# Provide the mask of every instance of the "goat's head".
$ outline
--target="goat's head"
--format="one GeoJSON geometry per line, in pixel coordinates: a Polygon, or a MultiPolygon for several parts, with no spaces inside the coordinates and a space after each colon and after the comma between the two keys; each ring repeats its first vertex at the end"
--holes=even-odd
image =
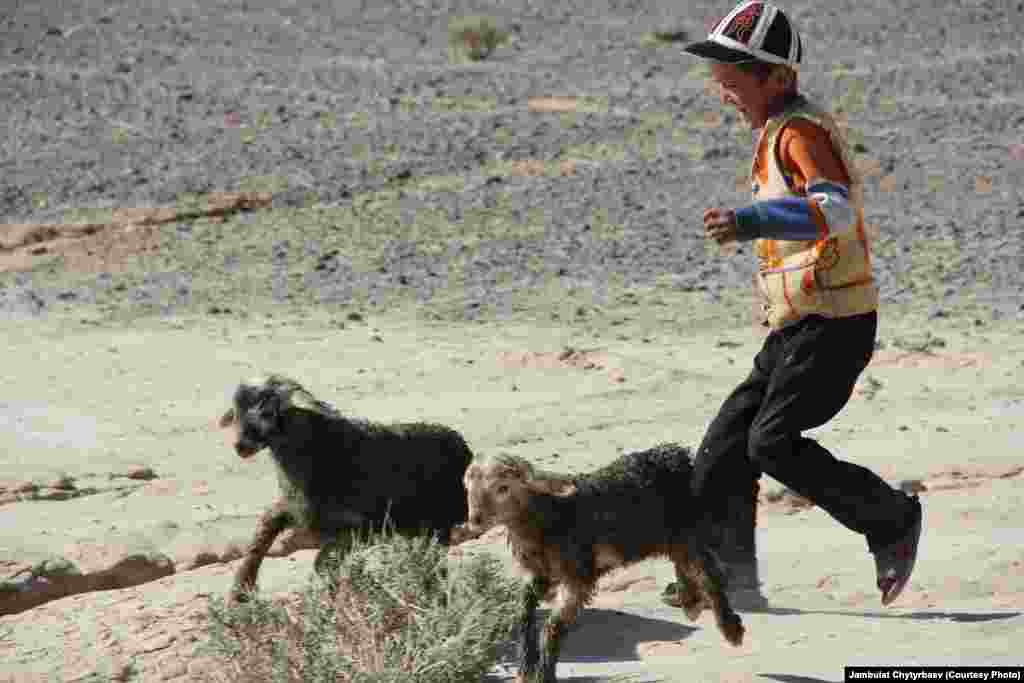
{"type": "Polygon", "coordinates": [[[491,527],[500,524],[507,524],[519,518],[526,509],[531,496],[540,494],[565,496],[574,492],[575,488],[569,478],[538,471],[526,459],[506,454],[477,457],[466,470],[464,477],[468,506],[468,526],[471,531],[481,533],[491,527]]]}
{"type": "Polygon", "coordinates": [[[289,409],[311,407],[315,401],[296,381],[277,375],[271,375],[264,378],[240,383],[233,394],[232,407],[218,420],[221,428],[234,427],[236,432],[235,449],[240,458],[248,458],[270,445],[274,438],[283,435],[282,415],[289,409]]]}

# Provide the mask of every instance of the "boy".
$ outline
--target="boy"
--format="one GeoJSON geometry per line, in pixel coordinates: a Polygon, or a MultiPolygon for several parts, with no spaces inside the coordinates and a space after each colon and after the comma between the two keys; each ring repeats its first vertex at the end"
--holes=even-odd
{"type": "MultiPolygon", "coordinates": [[[[706,40],[686,46],[685,51],[711,61],[712,80],[719,86],[722,102],[736,108],[757,135],[751,174],[754,203],[739,209],[708,208],[703,216],[706,237],[720,244],[753,240],[760,265],[757,280],[768,335],[748,377],[730,394],[712,422],[695,457],[694,492],[707,512],[706,527],[711,543],[725,564],[738,608],[756,609],[767,605],[760,591],[754,539],[759,475],[765,472],[821,508],[846,527],[865,536],[875,561],[882,605],[890,605],[907,585],[916,557],[923,516],[919,500],[889,486],[870,470],[838,459],[802,432],[826,423],[842,409],[873,353],[877,326],[878,292],[872,277],[868,242],[863,223],[861,183],[847,153],[844,139],[829,115],[797,91],[797,69],[803,53],[799,34],[783,12],[768,2],[744,1],[718,23],[706,40]]],[[[668,586],[663,599],[676,603],[674,583],[668,586]]]]}

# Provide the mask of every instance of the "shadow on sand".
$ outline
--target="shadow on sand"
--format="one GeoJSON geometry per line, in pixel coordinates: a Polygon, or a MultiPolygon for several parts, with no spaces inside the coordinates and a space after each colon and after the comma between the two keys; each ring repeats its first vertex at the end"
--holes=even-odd
{"type": "MultiPolygon", "coordinates": [[[[699,629],[661,618],[642,616],[621,610],[590,607],[582,612],[577,622],[564,639],[559,664],[585,664],[623,662],[639,662],[644,659],[638,654],[638,646],[642,643],[652,641],[678,641],[686,638],[699,629]]],[[[625,673],[621,674],[610,673],[599,677],[581,676],[572,677],[572,683],[625,683],[654,680],[651,676],[625,673]]],[[[514,642],[503,647],[499,657],[503,674],[493,675],[484,680],[488,683],[507,680],[515,673],[516,650],[514,642]]],[[[548,610],[537,610],[537,624],[543,624],[549,614],[548,610]]]]}
{"type": "Polygon", "coordinates": [[[837,683],[834,681],[808,676],[789,674],[762,673],[757,676],[782,683],[837,683]]]}
{"type": "MultiPolygon", "coordinates": [[[[675,614],[675,609],[655,607],[649,610],[650,616],[642,616],[631,612],[614,609],[589,608],[584,611],[564,642],[560,663],[591,663],[636,662],[644,660],[637,652],[639,644],[654,641],[678,641],[686,638],[699,629],[674,622],[669,614],[675,614]]],[[[925,621],[946,620],[952,623],[979,623],[1009,619],[1021,616],[1024,612],[973,612],[919,611],[900,613],[887,613],[868,611],[805,609],[778,607],[768,607],[755,611],[747,612],[740,610],[741,616],[759,614],[777,616],[826,615],[873,619],[904,619],[925,621]]],[[[485,683],[496,683],[514,678],[516,653],[515,643],[508,643],[499,654],[502,672],[485,678],[485,683]]],[[[780,673],[759,673],[757,677],[781,683],[835,683],[829,680],[809,676],[780,673]]],[[[626,683],[635,680],[651,681],[655,679],[637,674],[609,675],[598,677],[572,677],[573,683],[596,683],[600,681],[626,683]]],[[[537,610],[538,624],[542,624],[548,615],[548,610],[537,610]]]]}
{"type": "MultiPolygon", "coordinates": [[[[872,619],[897,619],[927,621],[946,620],[955,623],[980,623],[1010,619],[1020,616],[1024,613],[1019,611],[1009,612],[974,612],[919,611],[902,613],[888,613],[868,611],[828,610],[808,610],[795,608],[773,607],[768,607],[749,613],[779,616],[822,615],[843,616],[872,619]]],[[[744,611],[739,610],[742,616],[744,611]]]]}

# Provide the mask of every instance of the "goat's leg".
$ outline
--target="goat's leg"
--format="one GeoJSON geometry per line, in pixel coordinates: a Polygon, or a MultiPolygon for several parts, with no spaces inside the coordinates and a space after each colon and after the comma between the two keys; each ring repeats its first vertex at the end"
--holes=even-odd
{"type": "Polygon", "coordinates": [[[551,587],[551,582],[544,577],[536,576],[525,584],[521,592],[520,615],[516,630],[518,645],[518,670],[517,683],[529,683],[536,679],[540,657],[539,640],[536,627],[536,611],[539,604],[551,587]]]}
{"type": "Polygon", "coordinates": [[[283,501],[278,501],[269,507],[261,516],[258,524],[256,533],[246,549],[244,559],[236,572],[229,598],[231,602],[243,602],[247,600],[247,595],[256,589],[259,569],[263,560],[277,536],[287,527],[291,524],[291,518],[283,501]]]}
{"type": "Polygon", "coordinates": [[[326,582],[332,597],[336,594],[339,568],[344,558],[352,548],[355,531],[349,528],[322,535],[321,547],[314,560],[314,572],[326,582]]]}
{"type": "Polygon", "coordinates": [[[561,591],[561,600],[558,606],[551,614],[545,624],[543,634],[543,641],[541,645],[541,670],[543,683],[557,683],[556,670],[563,640],[571,625],[575,623],[579,613],[586,601],[585,596],[572,586],[565,586],[565,590],[561,591]]]}
{"type": "Polygon", "coordinates": [[[691,576],[704,594],[714,614],[718,628],[727,641],[736,647],[742,643],[744,632],[741,618],[732,608],[725,591],[726,581],[722,567],[718,559],[710,549],[702,545],[698,550],[694,551],[697,560],[689,565],[693,571],[691,576]]]}
{"type": "Polygon", "coordinates": [[[692,577],[694,573],[693,568],[694,563],[687,543],[681,542],[674,546],[670,554],[670,558],[674,565],[676,578],[675,593],[666,598],[666,602],[685,611],[688,618],[692,621],[696,621],[704,609],[711,605],[704,599],[704,593],[692,577]]]}

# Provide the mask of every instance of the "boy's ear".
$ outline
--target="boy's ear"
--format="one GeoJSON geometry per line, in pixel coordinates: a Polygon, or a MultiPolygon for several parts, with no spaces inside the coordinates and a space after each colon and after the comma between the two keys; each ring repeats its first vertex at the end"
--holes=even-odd
{"type": "Polygon", "coordinates": [[[769,76],[769,80],[772,80],[777,87],[784,91],[792,90],[795,83],[796,75],[792,68],[785,65],[776,65],[769,76]]]}

